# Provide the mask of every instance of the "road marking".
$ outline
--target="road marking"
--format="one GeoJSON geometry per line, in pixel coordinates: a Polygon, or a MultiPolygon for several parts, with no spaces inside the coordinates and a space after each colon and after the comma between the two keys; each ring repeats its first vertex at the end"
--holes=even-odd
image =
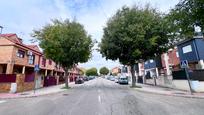
{"type": "Polygon", "coordinates": [[[101,96],[99,94],[98,99],[99,103],[101,103],[101,96]]]}
{"type": "Polygon", "coordinates": [[[6,101],[5,100],[1,100],[0,103],[1,105],[1,103],[5,103],[6,101]]]}

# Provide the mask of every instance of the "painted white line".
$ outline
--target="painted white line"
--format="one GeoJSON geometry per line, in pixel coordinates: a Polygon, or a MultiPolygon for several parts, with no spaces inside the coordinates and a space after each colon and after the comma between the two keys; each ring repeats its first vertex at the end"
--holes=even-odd
{"type": "Polygon", "coordinates": [[[98,99],[99,103],[101,103],[101,96],[99,94],[98,99]]]}
{"type": "Polygon", "coordinates": [[[1,105],[1,103],[5,103],[6,101],[5,100],[1,100],[0,103],[1,105]]]}

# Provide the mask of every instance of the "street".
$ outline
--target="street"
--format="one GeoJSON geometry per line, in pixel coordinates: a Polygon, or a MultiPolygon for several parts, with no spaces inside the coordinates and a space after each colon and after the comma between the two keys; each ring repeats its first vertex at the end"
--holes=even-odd
{"type": "Polygon", "coordinates": [[[78,85],[64,92],[45,96],[41,96],[32,98],[27,98],[4,100],[0,100],[0,114],[3,115],[203,115],[204,111],[204,99],[195,99],[178,97],[158,95],[154,94],[150,94],[136,91],[134,89],[130,89],[128,85],[120,85],[102,78],[97,78],[80,85],[78,85]]]}

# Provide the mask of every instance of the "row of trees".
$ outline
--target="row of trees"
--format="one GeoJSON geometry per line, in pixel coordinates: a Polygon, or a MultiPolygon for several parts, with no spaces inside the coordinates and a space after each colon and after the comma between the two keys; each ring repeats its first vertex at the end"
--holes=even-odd
{"type": "MultiPolygon", "coordinates": [[[[91,68],[89,69],[85,71],[87,72],[85,72],[87,76],[98,76],[98,73],[96,68],[91,68]]],[[[105,75],[109,74],[109,69],[105,67],[102,67],[102,69],[101,67],[99,71],[100,75],[105,75]]]]}
{"type": "Polygon", "coordinates": [[[145,61],[151,58],[158,56],[179,41],[185,39],[192,38],[194,34],[194,27],[197,26],[201,27],[202,33],[204,26],[204,9],[203,4],[204,6],[204,0],[181,0],[175,7],[175,8],[171,10],[169,14],[163,14],[156,9],[151,7],[147,5],[143,8],[135,6],[130,8],[125,6],[117,11],[115,15],[108,20],[107,25],[104,29],[104,34],[101,42],[99,46],[101,54],[107,59],[115,60],[119,60],[122,64],[131,66],[132,80],[132,86],[134,87],[136,83],[136,80],[134,66],[137,63],[141,61],[145,61]]]}
{"type": "MultiPolygon", "coordinates": [[[[203,8],[204,2],[203,0],[181,0],[176,6],[169,14],[165,15],[160,12],[156,9],[152,8],[148,5],[143,8],[135,6],[131,8],[127,7],[122,7],[124,8],[118,10],[115,15],[108,20],[107,25],[104,29],[104,34],[102,40],[100,44],[100,53],[107,59],[115,60],[119,60],[123,64],[131,66],[132,79],[132,85],[135,86],[136,79],[135,74],[134,68],[134,64],[140,61],[144,61],[159,55],[173,45],[178,41],[182,39],[191,38],[194,33],[194,27],[197,26],[201,27],[201,31],[203,32],[204,24],[204,6],[203,8]]],[[[87,62],[91,56],[93,42],[90,35],[88,35],[83,26],[79,23],[75,21],[63,20],[65,21],[57,20],[53,20],[51,24],[46,24],[43,28],[38,30],[34,30],[32,36],[36,38],[46,57],[51,59],[60,65],[65,69],[65,77],[68,77],[68,70],[74,66],[79,63],[87,62]]],[[[104,74],[108,73],[106,69],[101,69],[100,73],[104,74]]],[[[68,87],[68,78],[66,78],[66,87],[68,87]]],[[[92,69],[96,72],[98,70],[92,69]]]]}

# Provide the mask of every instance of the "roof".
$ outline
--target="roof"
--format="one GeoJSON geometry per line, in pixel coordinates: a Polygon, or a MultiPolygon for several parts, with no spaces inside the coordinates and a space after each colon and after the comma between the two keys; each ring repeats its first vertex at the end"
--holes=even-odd
{"type": "Polygon", "coordinates": [[[0,34],[0,37],[9,37],[17,35],[14,33],[9,33],[7,34],[0,34]]]}
{"type": "Polygon", "coordinates": [[[24,47],[30,49],[28,50],[32,50],[42,54],[42,53],[38,47],[37,45],[27,45],[23,44],[22,39],[18,37],[15,33],[10,33],[6,34],[0,34],[0,37],[3,37],[16,44],[24,47]]]}
{"type": "Polygon", "coordinates": [[[203,37],[199,36],[195,37],[192,37],[194,38],[184,40],[176,44],[177,46],[188,42],[191,41],[195,40],[196,39],[203,39],[203,37]]]}
{"type": "Polygon", "coordinates": [[[38,46],[36,45],[26,45],[26,46],[39,52],[41,52],[38,46]]]}

